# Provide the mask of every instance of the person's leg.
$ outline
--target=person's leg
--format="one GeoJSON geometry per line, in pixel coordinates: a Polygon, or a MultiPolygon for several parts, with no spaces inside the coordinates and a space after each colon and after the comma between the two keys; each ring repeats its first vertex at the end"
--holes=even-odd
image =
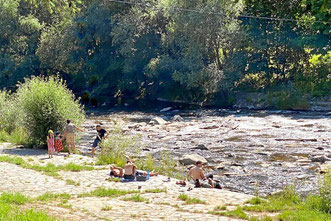
{"type": "Polygon", "coordinates": [[[72,141],[72,145],[73,153],[76,153],[75,141],[75,137],[73,134],[72,141]]]}
{"type": "Polygon", "coordinates": [[[69,154],[72,152],[71,149],[71,143],[68,143],[67,145],[69,154]]]}
{"type": "Polygon", "coordinates": [[[94,157],[95,153],[95,149],[98,145],[99,141],[98,139],[95,139],[92,146],[92,150],[91,154],[92,158],[94,157]]]}
{"type": "Polygon", "coordinates": [[[160,170],[159,172],[152,172],[151,171],[150,176],[156,176],[160,174],[160,170]]]}
{"type": "Polygon", "coordinates": [[[209,178],[208,181],[212,189],[213,188],[215,187],[213,180],[209,178]]]}
{"type": "Polygon", "coordinates": [[[209,182],[209,180],[203,180],[202,185],[203,188],[212,188],[212,187],[209,182]]]}

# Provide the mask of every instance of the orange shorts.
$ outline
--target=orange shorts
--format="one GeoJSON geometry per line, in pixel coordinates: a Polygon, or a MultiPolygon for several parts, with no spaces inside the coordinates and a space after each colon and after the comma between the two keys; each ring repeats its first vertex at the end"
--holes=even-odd
{"type": "Polygon", "coordinates": [[[66,134],[66,142],[67,146],[68,144],[72,144],[72,146],[75,142],[75,134],[73,133],[70,133],[66,134]]]}

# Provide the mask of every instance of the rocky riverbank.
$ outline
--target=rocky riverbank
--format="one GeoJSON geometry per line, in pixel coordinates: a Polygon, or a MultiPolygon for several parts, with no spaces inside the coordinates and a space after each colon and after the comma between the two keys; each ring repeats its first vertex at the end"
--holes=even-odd
{"type": "Polygon", "coordinates": [[[300,192],[306,192],[316,190],[318,185],[318,174],[325,171],[331,160],[331,127],[331,117],[326,113],[285,111],[255,111],[221,110],[180,111],[170,108],[164,108],[161,112],[148,114],[140,112],[117,112],[106,114],[90,115],[84,126],[86,130],[81,140],[82,152],[88,151],[83,147],[88,147],[94,136],[94,125],[101,121],[107,129],[113,127],[115,121],[127,133],[141,136],[142,152],[142,157],[148,153],[152,154],[154,158],[159,159],[162,151],[169,150],[176,159],[186,164],[187,170],[198,156],[206,162],[205,171],[213,174],[222,182],[223,186],[232,190],[249,194],[253,194],[257,192],[263,196],[281,190],[284,186],[294,184],[300,192]]]}

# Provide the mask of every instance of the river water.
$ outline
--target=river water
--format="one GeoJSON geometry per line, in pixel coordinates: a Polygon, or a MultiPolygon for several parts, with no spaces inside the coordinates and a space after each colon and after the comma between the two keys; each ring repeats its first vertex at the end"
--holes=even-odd
{"type": "Polygon", "coordinates": [[[317,190],[320,177],[320,166],[331,161],[331,114],[326,112],[263,111],[253,111],[214,109],[202,109],[198,110],[170,110],[166,112],[154,112],[150,113],[134,111],[113,111],[90,114],[85,126],[90,129],[89,134],[93,134],[94,124],[100,121],[104,123],[106,127],[111,127],[114,120],[121,121],[122,129],[131,134],[139,135],[142,145],[142,156],[150,152],[156,159],[160,158],[160,153],[165,150],[170,151],[174,158],[179,159],[185,154],[197,154],[204,157],[208,162],[205,168],[207,174],[213,174],[221,182],[223,187],[244,193],[265,195],[276,192],[289,185],[294,185],[297,191],[304,193],[317,190]],[[161,117],[168,122],[162,125],[153,125],[149,123],[156,116],[161,117]],[[179,115],[183,118],[178,121],[173,120],[174,115],[179,115]]]}

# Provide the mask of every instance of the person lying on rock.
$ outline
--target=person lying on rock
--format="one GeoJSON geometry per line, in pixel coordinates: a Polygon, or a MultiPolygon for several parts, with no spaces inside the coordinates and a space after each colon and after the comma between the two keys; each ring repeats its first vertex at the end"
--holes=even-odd
{"type": "Polygon", "coordinates": [[[207,178],[210,184],[211,182],[213,187],[213,188],[222,189],[221,184],[220,186],[220,181],[212,179],[214,178],[212,174],[210,174],[210,176],[209,174],[207,178]]]}
{"type": "Polygon", "coordinates": [[[195,187],[213,188],[214,188],[214,184],[211,178],[206,178],[202,169],[202,163],[201,161],[197,161],[195,167],[191,168],[188,174],[188,179],[192,178],[193,179],[195,183],[195,187]]]}
{"type": "Polygon", "coordinates": [[[110,176],[116,177],[120,178],[123,177],[123,168],[115,166],[116,165],[111,165],[110,168],[110,176]]]}
{"type": "MultiPolygon", "coordinates": [[[[126,166],[125,164],[125,169],[112,165],[110,167],[110,176],[127,179],[130,180],[134,180],[135,176],[141,175],[146,176],[148,172],[142,170],[138,170],[136,166],[130,161],[128,159],[126,166]],[[132,171],[134,170],[135,172],[132,171]]],[[[160,174],[160,172],[152,172],[151,171],[150,176],[156,176],[160,174]]]]}

